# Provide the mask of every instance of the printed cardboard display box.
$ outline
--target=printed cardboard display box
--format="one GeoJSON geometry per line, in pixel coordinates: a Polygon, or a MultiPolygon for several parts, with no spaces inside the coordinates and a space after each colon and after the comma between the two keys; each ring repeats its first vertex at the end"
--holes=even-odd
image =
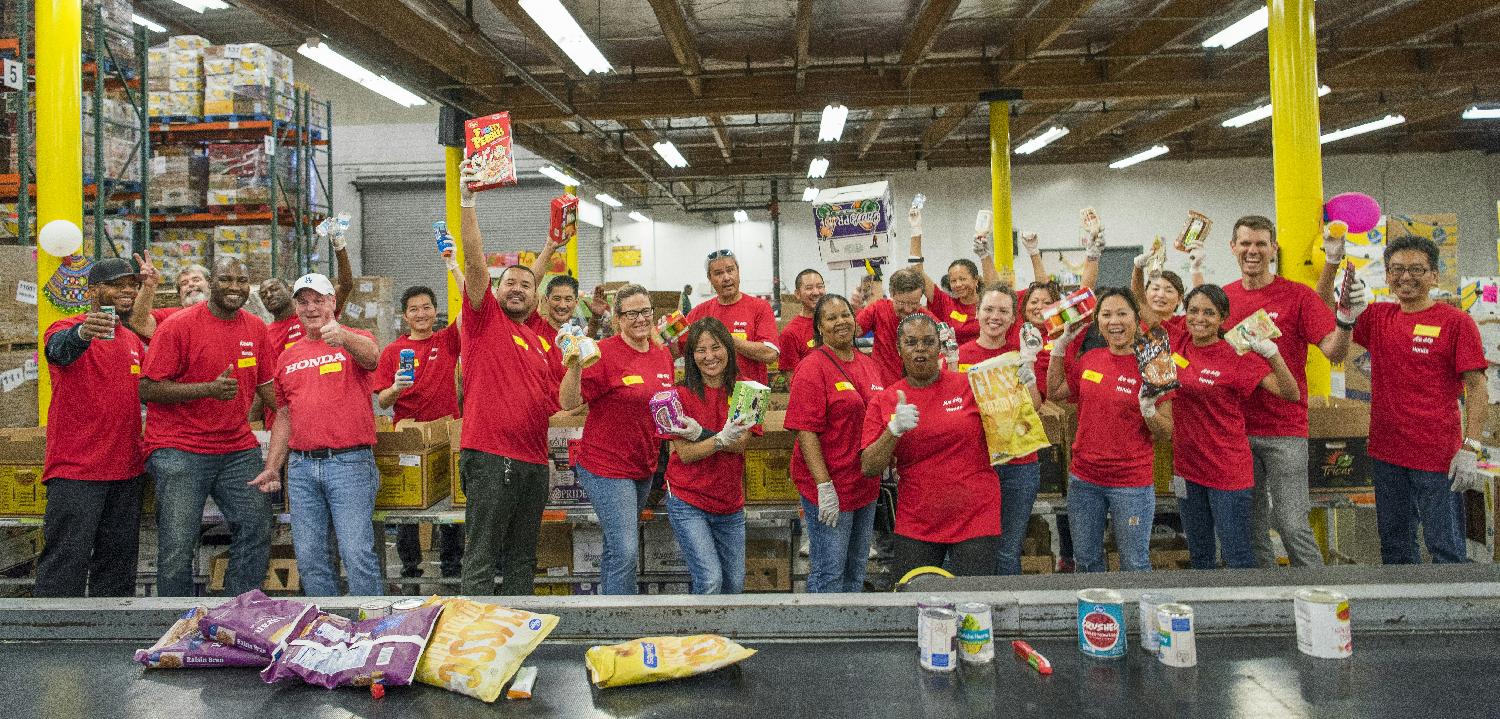
{"type": "Polygon", "coordinates": [[[449,417],[424,423],[404,419],[398,426],[392,427],[387,418],[378,418],[377,423],[377,440],[375,448],[375,458],[382,482],[375,502],[378,509],[425,509],[448,496],[450,491],[449,417]]]}
{"type": "Polygon", "coordinates": [[[780,503],[795,502],[800,498],[790,476],[790,466],[794,441],[792,433],[783,429],[784,411],[771,411],[766,414],[763,435],[750,437],[745,454],[744,482],[745,498],[748,504],[780,503]]]}
{"type": "Polygon", "coordinates": [[[1346,489],[1372,486],[1367,445],[1370,422],[1370,404],[1363,401],[1315,396],[1309,398],[1308,416],[1309,428],[1309,488],[1314,489],[1346,489]]]}
{"type": "Polygon", "coordinates": [[[41,480],[45,451],[45,429],[36,427],[0,429],[0,516],[41,516],[45,514],[46,500],[46,490],[41,480]]]}

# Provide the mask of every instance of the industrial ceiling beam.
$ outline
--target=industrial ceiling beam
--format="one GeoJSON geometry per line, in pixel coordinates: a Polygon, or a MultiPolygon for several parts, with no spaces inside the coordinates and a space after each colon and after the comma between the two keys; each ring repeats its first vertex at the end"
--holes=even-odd
{"type": "Polygon", "coordinates": [[[1012,39],[1009,45],[1011,53],[1020,60],[1007,69],[1001,71],[996,81],[997,85],[1006,86],[1013,85],[1013,81],[1029,64],[1028,59],[1036,53],[1048,48],[1080,17],[1086,13],[1096,4],[1097,0],[1045,0],[1022,24],[1022,28],[1012,39]]]}
{"type": "Polygon", "coordinates": [[[950,21],[959,4],[959,0],[926,0],[913,23],[911,31],[903,45],[899,60],[901,67],[905,68],[902,78],[902,85],[910,85],[920,64],[931,50],[941,32],[950,21]]]}
{"type": "Polygon", "coordinates": [[[1163,49],[1183,41],[1203,31],[1208,23],[1216,19],[1217,11],[1225,6],[1224,0],[1166,0],[1145,17],[1136,27],[1112,40],[1100,59],[1107,63],[1107,75],[1120,80],[1127,77],[1149,58],[1163,49]]]}
{"type": "Polygon", "coordinates": [[[920,142],[920,155],[925,157],[946,141],[951,134],[966,120],[976,106],[972,103],[952,105],[947,106],[943,115],[932,120],[923,131],[920,142]]]}
{"type": "Polygon", "coordinates": [[[870,118],[862,129],[857,157],[863,159],[875,143],[887,121],[896,116],[899,110],[893,108],[873,111],[870,118]]]}
{"type": "Polygon", "coordinates": [[[796,87],[799,92],[804,88],[806,70],[810,59],[810,40],[811,36],[813,0],[798,0],[796,9],[794,26],[795,30],[794,63],[796,70],[796,87]]]}
{"type": "Polygon", "coordinates": [[[582,82],[587,76],[551,39],[519,4],[516,0],[491,0],[491,4],[508,19],[513,26],[519,31],[529,44],[546,54],[559,71],[575,82],[582,82]]]}
{"type": "Polygon", "coordinates": [[[693,42],[693,35],[688,26],[686,17],[678,0],[649,0],[662,32],[677,61],[683,75],[694,97],[701,97],[703,93],[702,66],[701,58],[693,42]]]}

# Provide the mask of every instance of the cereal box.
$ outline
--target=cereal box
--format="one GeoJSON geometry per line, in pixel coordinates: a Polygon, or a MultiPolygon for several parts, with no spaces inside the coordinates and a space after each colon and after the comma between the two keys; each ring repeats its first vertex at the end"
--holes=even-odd
{"type": "Polygon", "coordinates": [[[478,169],[480,179],[469,186],[472,191],[480,191],[513,184],[517,181],[512,150],[512,136],[509,112],[500,112],[491,115],[467,120],[465,124],[466,158],[474,159],[478,169]]]}

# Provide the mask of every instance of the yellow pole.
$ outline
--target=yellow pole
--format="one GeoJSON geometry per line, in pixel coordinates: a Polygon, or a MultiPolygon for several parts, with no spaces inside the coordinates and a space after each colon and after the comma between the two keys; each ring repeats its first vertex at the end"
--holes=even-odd
{"type": "Polygon", "coordinates": [[[1014,260],[1010,150],[1009,115],[1009,101],[990,101],[989,106],[991,193],[993,220],[993,260],[1001,280],[1014,285],[1014,260]]]}
{"type": "MultiPolygon", "coordinates": [[[[35,4],[35,65],[37,228],[55,220],[68,220],[82,228],[82,146],[79,119],[81,115],[81,0],[38,0],[35,4]]],[[[38,400],[40,424],[46,425],[51,393],[50,380],[44,352],[39,352],[38,400]]],[[[46,328],[66,315],[42,292],[38,292],[38,343],[46,328]]],[[[61,259],[39,250],[37,260],[37,284],[44,289],[61,264],[61,259]]]]}
{"type": "MultiPolygon", "coordinates": [[[[1317,54],[1314,17],[1315,0],[1268,0],[1269,18],[1268,39],[1273,131],[1273,167],[1280,273],[1288,279],[1314,287],[1321,265],[1315,250],[1320,243],[1323,195],[1318,101],[1317,54]]],[[[1307,369],[1309,395],[1327,395],[1330,389],[1329,364],[1320,352],[1310,348],[1307,369]]]]}
{"type": "MultiPolygon", "coordinates": [[[[445,213],[447,225],[455,243],[455,258],[461,269],[464,261],[461,237],[461,225],[459,175],[459,166],[463,159],[464,148],[460,147],[445,147],[445,213]]],[[[456,322],[460,316],[462,296],[455,278],[449,273],[447,280],[447,306],[449,323],[456,322]]]]}

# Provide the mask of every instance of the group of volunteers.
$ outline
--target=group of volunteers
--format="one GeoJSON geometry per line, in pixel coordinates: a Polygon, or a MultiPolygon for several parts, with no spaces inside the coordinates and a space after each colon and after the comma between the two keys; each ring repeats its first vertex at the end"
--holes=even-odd
{"type": "MultiPolygon", "coordinates": [[[[1293,565],[1322,563],[1309,523],[1306,361],[1310,345],[1337,363],[1357,341],[1372,357],[1371,455],[1382,556],[1387,563],[1418,562],[1417,527],[1434,562],[1463,561],[1461,489],[1483,487],[1477,442],[1487,407],[1484,352],[1472,318],[1429,297],[1438,275],[1438,249],[1426,238],[1393,237],[1384,256],[1392,301],[1368,305],[1359,281],[1333,291],[1344,240],[1330,234],[1316,291],[1274,275],[1277,235],[1266,217],[1238,219],[1228,244],[1243,276],[1225,288],[1202,282],[1203,249],[1190,252],[1193,286],[1137,257],[1133,288],[1097,288],[1094,314],[1047,338],[1043,310],[1063,298],[1056,282],[1038,281],[1018,293],[997,280],[987,235],[974,238],[975,260],[954,260],[936,283],[924,268],[921,213],[914,209],[908,266],[845,297],[827,292],[821,273],[806,269],[794,279],[802,310],[779,330],[769,302],[741,292],[738,259],[729,249],[708,254],[704,269],[715,296],[691,308],[683,336],[663,344],[648,291],[634,284],[594,298],[588,329],[573,326],[580,288],[570,276],[537,281],[559,244],[551,239],[531,266],[512,265],[492,277],[469,185],[476,172],[465,162],[460,171],[462,261],[444,256],[463,296],[453,324],[439,328],[436,293],[418,285],[403,292],[400,309],[410,332],[382,349],[368,332],[339,325],[340,308],[353,283],[341,232],[333,235],[340,287],[319,273],[259,284],[270,325],[244,309],[253,287],[244,263],[232,258],[179,273],[180,308],[151,308],[160,276],[147,258],[97,260],[88,271],[89,310],[46,329],[45,351],[53,388],[47,428],[45,546],[37,571],[36,596],[126,596],[134,594],[143,487],[155,483],[159,595],[190,596],[205,501],[212,496],[232,535],[224,589],[234,595],[260,585],[267,572],[274,514],[271,498],[285,483],[300,578],[309,597],[340,594],[339,564],[350,595],[385,594],[371,518],[377,489],[374,405],[392,410],[394,421],[463,417],[458,468],[467,500],[463,526],[445,526],[438,537],[442,572],[474,596],[532,594],[540,523],[549,494],[547,426],[557,412],[587,412],[573,467],[603,530],[600,587],[607,595],[636,593],[641,514],[656,476],[664,476],[668,517],[697,593],[740,593],[745,581],[744,451],[763,427],[729,416],[736,381],[766,382],[771,363],[792,377],[783,428],[795,436],[790,473],[801,499],[809,550],[808,592],[861,592],[883,485],[894,490],[893,575],[929,565],[968,575],[1016,574],[1041,471],[1034,452],[992,467],[968,368],[1006,352],[1018,353],[1017,378],[1033,406],[1049,400],[1077,404],[1078,429],[1071,442],[1065,535],[1078,571],[1106,571],[1105,533],[1111,526],[1122,570],[1147,570],[1155,509],[1153,442],[1170,438],[1179,510],[1194,568],[1268,566],[1277,561],[1269,530],[1276,530],[1293,565]],[[1165,332],[1180,387],[1157,393],[1144,379],[1135,355],[1138,337],[1165,332]],[[1253,339],[1244,355],[1224,340],[1225,329],[1264,309],[1281,336],[1253,339]],[[662,392],[674,392],[683,412],[672,426],[658,426],[649,406],[662,392]],[[561,351],[566,334],[587,336],[592,351],[561,351]],[[249,423],[263,419],[271,439],[263,453],[249,423]],[[950,335],[958,343],[956,367],[943,346],[950,335]],[[870,352],[855,342],[873,334],[870,352]]],[[[416,533],[403,527],[397,543],[405,577],[421,575],[416,533]]],[[[1084,287],[1094,287],[1105,235],[1087,235],[1084,287]]],[[[1021,236],[1037,278],[1047,277],[1035,234],[1021,236]]]]}

